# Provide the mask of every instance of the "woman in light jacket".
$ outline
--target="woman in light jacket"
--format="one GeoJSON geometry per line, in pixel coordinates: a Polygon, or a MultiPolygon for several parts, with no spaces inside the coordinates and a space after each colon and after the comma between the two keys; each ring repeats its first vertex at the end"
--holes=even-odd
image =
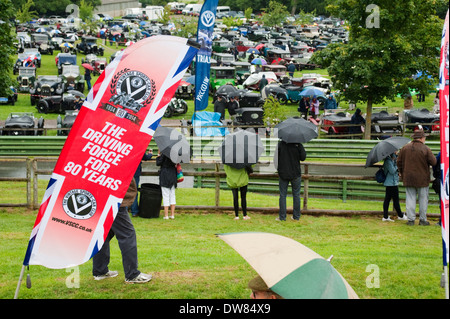
{"type": "Polygon", "coordinates": [[[386,176],[384,184],[385,188],[386,187],[384,203],[383,204],[383,216],[382,221],[395,221],[390,218],[388,214],[389,206],[391,199],[393,200],[394,208],[398,215],[398,219],[403,220],[407,220],[406,215],[402,213],[399,201],[399,192],[398,188],[399,180],[399,174],[397,164],[397,153],[393,153],[384,160],[383,168],[386,176]]]}

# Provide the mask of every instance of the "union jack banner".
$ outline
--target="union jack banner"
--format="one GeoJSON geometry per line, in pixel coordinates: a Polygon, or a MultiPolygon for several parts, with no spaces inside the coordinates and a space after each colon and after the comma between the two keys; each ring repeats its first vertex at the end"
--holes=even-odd
{"type": "Polygon", "coordinates": [[[65,268],[79,265],[87,261],[100,250],[109,231],[138,165],[159,123],[185,72],[198,50],[198,46],[185,39],[171,36],[153,36],[135,43],[124,50],[107,67],[94,84],[86,99],[66,140],[51,177],[37,216],[30,238],[23,265],[40,265],[50,268],[65,268]]]}

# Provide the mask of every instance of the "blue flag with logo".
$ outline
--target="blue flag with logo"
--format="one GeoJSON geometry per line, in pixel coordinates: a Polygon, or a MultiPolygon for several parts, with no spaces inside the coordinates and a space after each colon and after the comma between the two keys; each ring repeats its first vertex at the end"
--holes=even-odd
{"type": "Polygon", "coordinates": [[[199,17],[197,33],[197,41],[201,46],[200,50],[197,53],[195,65],[195,111],[200,111],[205,109],[208,105],[210,72],[210,63],[212,48],[212,40],[213,30],[215,23],[215,19],[218,2],[218,0],[205,0],[200,13],[199,17]]]}

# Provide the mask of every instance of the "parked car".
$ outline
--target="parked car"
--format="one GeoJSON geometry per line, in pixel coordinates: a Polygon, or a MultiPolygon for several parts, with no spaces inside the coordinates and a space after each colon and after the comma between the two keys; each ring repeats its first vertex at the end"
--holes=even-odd
{"type": "Polygon", "coordinates": [[[83,36],[81,39],[81,43],[79,43],[76,47],[78,51],[83,53],[85,54],[89,54],[91,53],[102,56],[104,55],[104,49],[101,47],[97,45],[97,39],[96,37],[88,36],[83,36]]]}
{"type": "MultiPolygon", "coordinates": [[[[25,54],[33,60],[36,67],[40,68],[41,66],[41,58],[42,58],[41,54],[38,49],[34,48],[25,48],[23,52],[25,54]]],[[[29,64],[28,66],[30,66],[29,64]]]]}
{"type": "Polygon", "coordinates": [[[77,65],[63,65],[62,68],[62,72],[61,76],[60,76],[64,85],[64,91],[75,90],[82,92],[84,91],[85,81],[84,77],[85,76],[80,73],[80,67],[77,65]]]}
{"type": "Polygon", "coordinates": [[[20,67],[19,70],[19,74],[17,78],[17,82],[19,83],[18,91],[21,92],[29,92],[31,87],[33,87],[36,79],[36,68],[34,67],[20,67]]]}
{"type": "Polygon", "coordinates": [[[105,69],[107,65],[107,61],[106,58],[99,58],[97,57],[93,62],[94,72],[93,70],[94,75],[100,75],[105,69]]]}
{"type": "Polygon", "coordinates": [[[380,111],[372,114],[371,118],[372,126],[372,132],[375,133],[391,134],[395,133],[402,132],[402,125],[400,124],[398,114],[390,114],[386,111],[380,111]]]}
{"type": "Polygon", "coordinates": [[[57,121],[57,129],[58,127],[57,134],[59,136],[66,136],[69,134],[70,130],[72,127],[77,116],[79,111],[77,110],[67,110],[66,112],[65,110],[65,115],[63,119],[60,114],[59,116],[58,114],[57,121]]]}
{"type": "Polygon", "coordinates": [[[48,54],[52,55],[53,53],[54,48],[52,44],[50,42],[50,38],[48,34],[42,33],[33,33],[32,35],[31,33],[32,45],[33,47],[38,49],[41,54],[48,54]]]}
{"type": "Polygon", "coordinates": [[[40,99],[37,103],[36,108],[39,113],[45,113],[43,114],[52,113],[58,113],[63,114],[67,111],[72,111],[76,110],[77,102],[77,98],[71,94],[66,93],[62,95],[56,95],[47,97],[40,99]]]}
{"type": "Polygon", "coordinates": [[[56,62],[58,70],[58,74],[62,74],[62,71],[63,65],[77,65],[77,56],[69,53],[59,53],[55,59],[56,59],[56,62]]]}
{"type": "Polygon", "coordinates": [[[30,90],[30,99],[31,105],[34,105],[42,98],[55,95],[61,95],[64,90],[64,85],[61,78],[55,75],[42,75],[37,78],[34,85],[30,90]]]}
{"type": "Polygon", "coordinates": [[[32,113],[28,112],[13,112],[9,114],[9,115],[2,130],[2,135],[10,135],[14,136],[25,135],[42,135],[43,131],[36,130],[39,128],[40,129],[44,127],[44,121],[43,117],[36,119],[32,113]]]}
{"type": "Polygon", "coordinates": [[[430,133],[434,131],[440,131],[440,114],[435,114],[431,112],[427,109],[423,108],[424,109],[416,109],[404,110],[403,117],[403,121],[408,124],[405,126],[410,129],[416,129],[420,125],[423,127],[424,131],[430,133]]]}
{"type": "Polygon", "coordinates": [[[236,110],[236,116],[233,122],[233,126],[250,126],[255,129],[261,128],[265,127],[263,118],[264,116],[264,110],[259,107],[241,107],[236,110]]]}
{"type": "Polygon", "coordinates": [[[247,62],[237,61],[231,63],[231,66],[235,68],[236,78],[237,85],[238,84],[243,84],[246,79],[250,76],[250,68],[251,64],[247,62]]]}
{"type": "Polygon", "coordinates": [[[18,96],[17,89],[11,85],[10,90],[6,96],[0,97],[0,104],[9,104],[14,105],[17,100],[18,96]]]}
{"type": "Polygon", "coordinates": [[[235,85],[236,83],[235,67],[226,67],[214,66],[210,68],[210,90],[213,94],[215,92],[217,88],[221,86],[226,84],[230,84],[235,85]]]}

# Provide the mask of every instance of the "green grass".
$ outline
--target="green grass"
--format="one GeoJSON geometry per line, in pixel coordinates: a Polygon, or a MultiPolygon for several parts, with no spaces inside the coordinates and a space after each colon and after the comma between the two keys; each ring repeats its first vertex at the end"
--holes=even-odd
{"type": "MultiPolygon", "coordinates": [[[[251,213],[248,221],[234,221],[232,212],[219,214],[204,212],[189,213],[177,211],[175,220],[133,218],[138,240],[139,268],[143,271],[153,274],[153,281],[144,285],[128,285],[124,283],[120,252],[116,240],[112,240],[110,269],[119,271],[119,277],[98,282],[93,280],[91,273],[92,265],[90,261],[78,267],[80,288],[71,288],[66,285],[73,271],[47,269],[41,266],[29,266],[33,286],[28,290],[23,283],[20,292],[20,299],[106,299],[244,299],[249,297],[248,281],[257,274],[239,254],[214,235],[219,233],[257,231],[279,234],[299,241],[326,258],[333,254],[332,264],[347,280],[361,299],[444,299],[444,291],[439,285],[442,268],[440,228],[435,226],[423,227],[409,227],[402,222],[384,223],[377,217],[358,216],[349,218],[322,216],[318,217],[304,215],[299,222],[275,222],[276,215],[251,213]],[[380,288],[369,288],[367,284],[370,280],[374,265],[380,270],[380,288]]],[[[0,209],[0,236],[2,243],[0,273],[0,299],[12,299],[17,284],[24,255],[36,212],[19,209],[0,209]]]]}

